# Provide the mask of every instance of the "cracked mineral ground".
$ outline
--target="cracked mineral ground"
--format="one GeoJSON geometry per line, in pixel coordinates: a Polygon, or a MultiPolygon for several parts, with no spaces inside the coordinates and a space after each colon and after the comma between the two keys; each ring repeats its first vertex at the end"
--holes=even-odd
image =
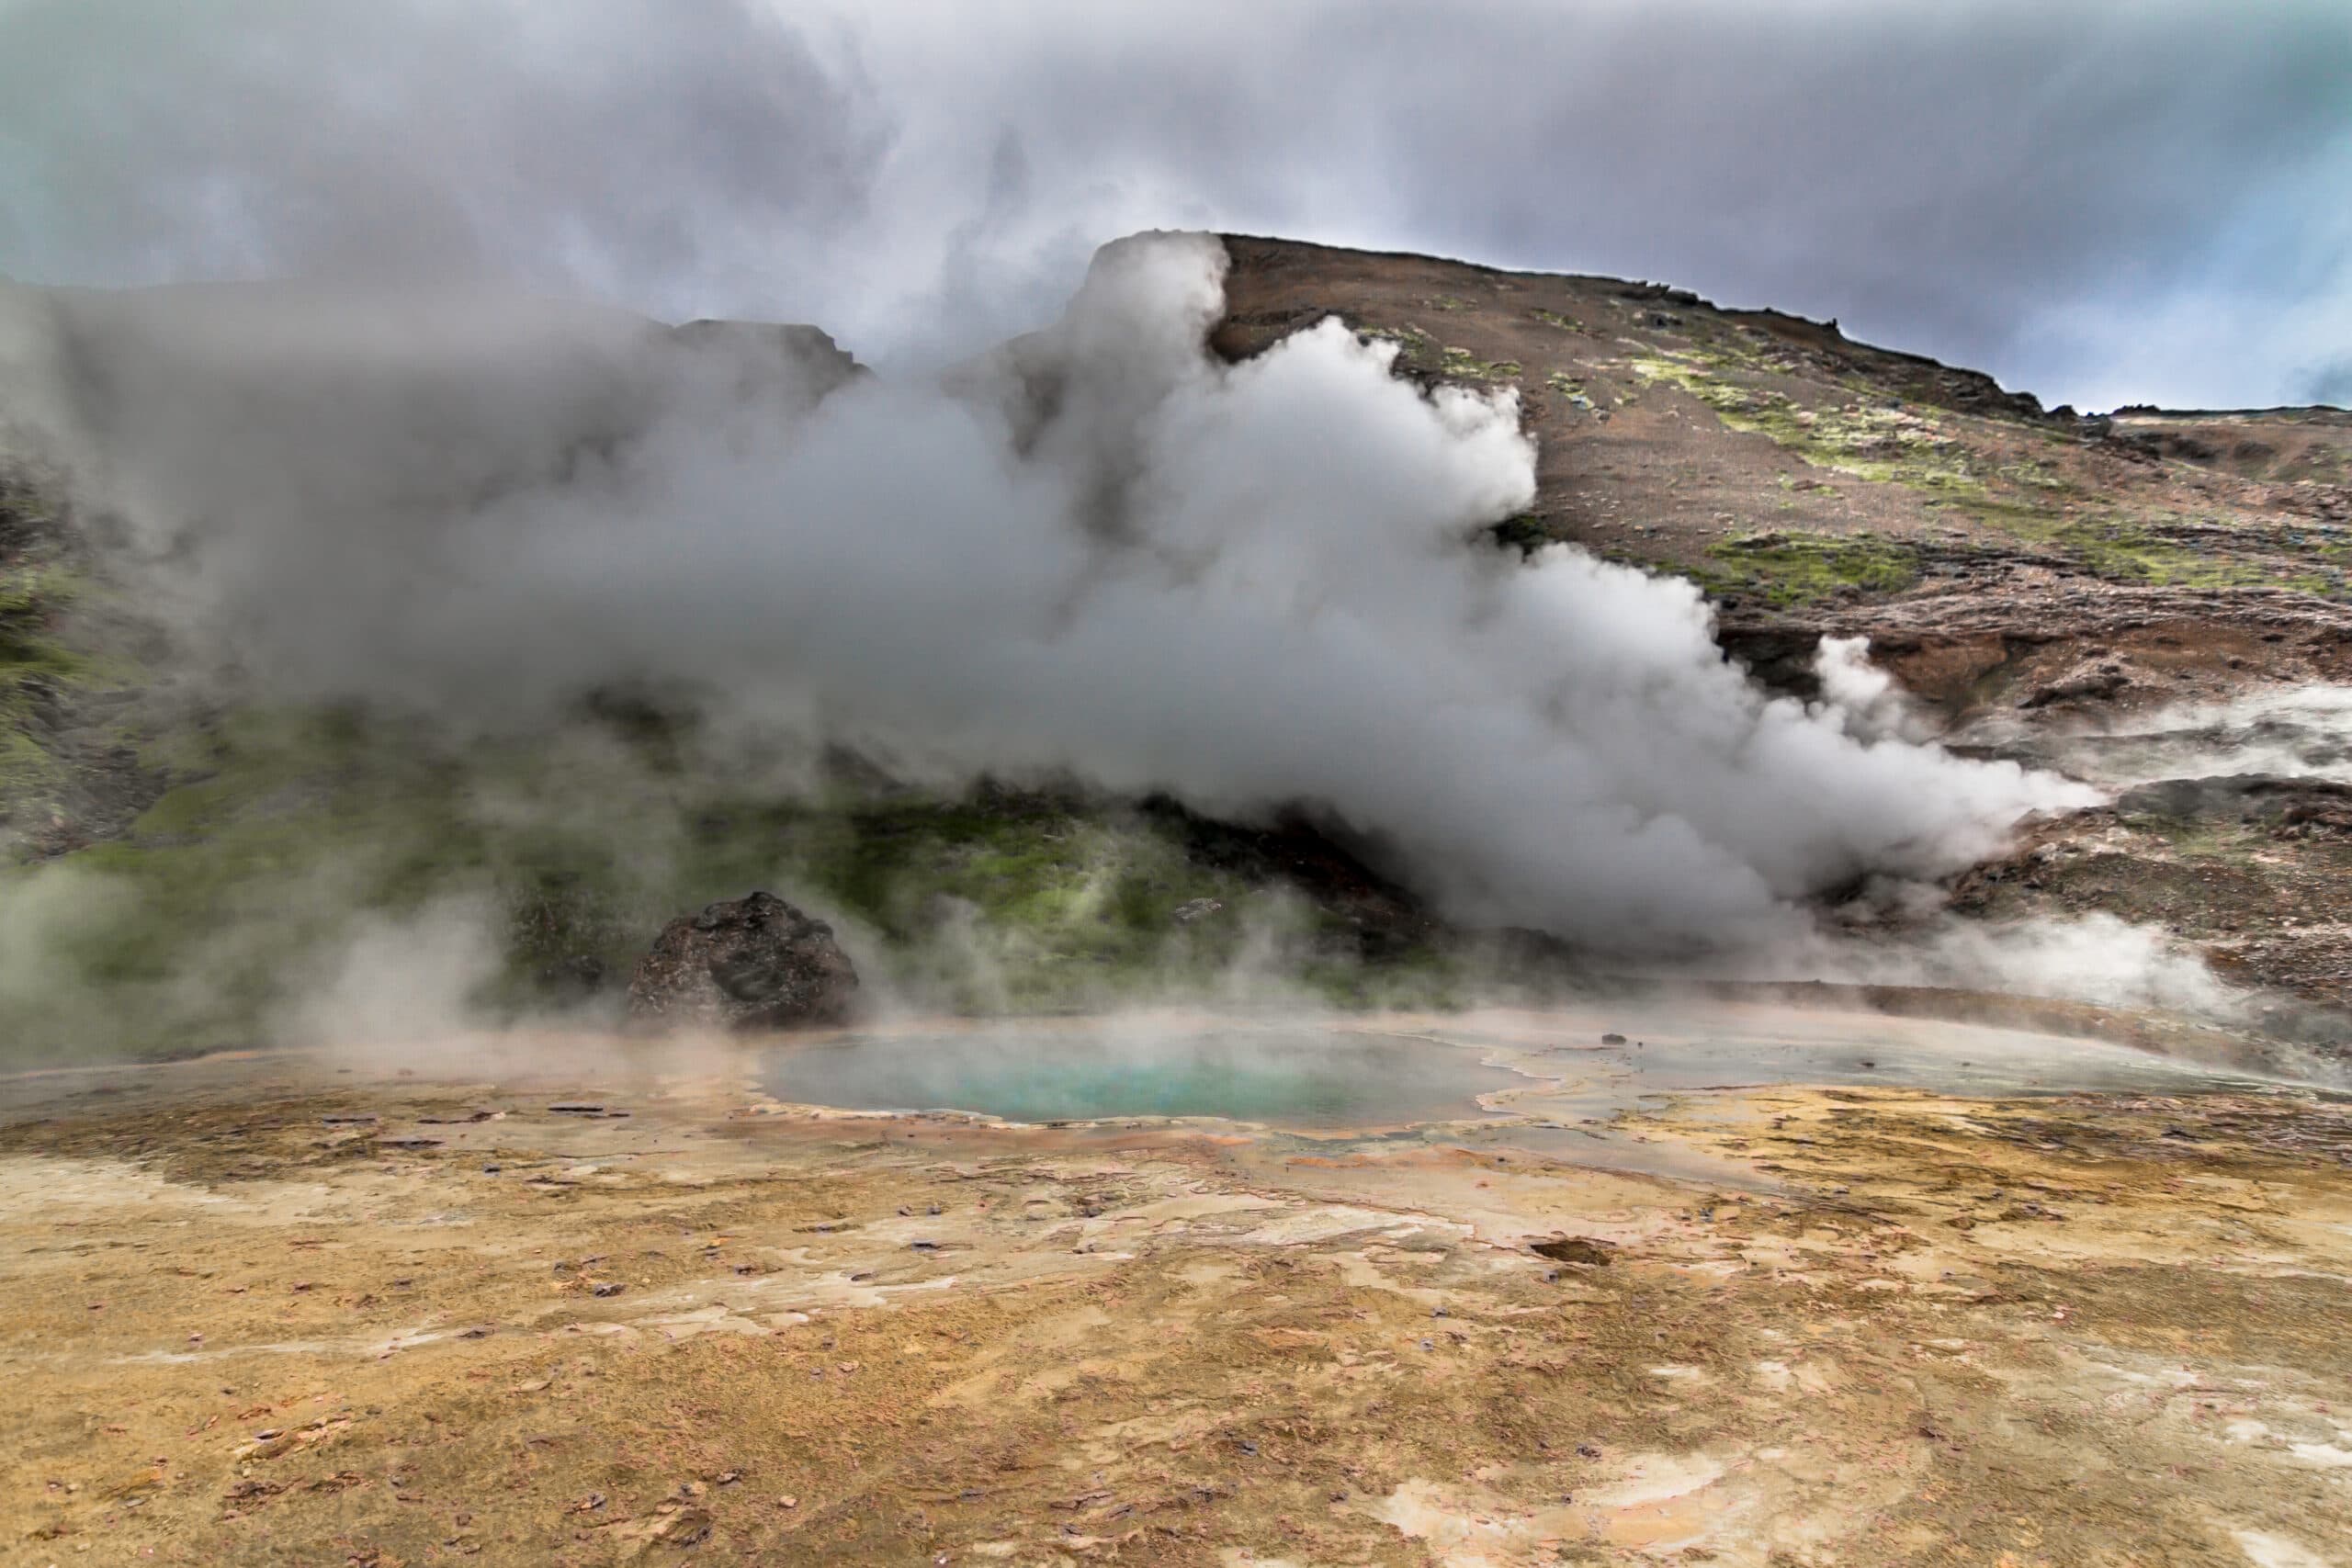
{"type": "MultiPolygon", "coordinates": [[[[1433,1103],[1380,1127],[1282,1127],[1278,1089],[1254,1120],[1137,1113],[1014,1123],[951,1106],[846,1111],[779,1099],[803,1045],[683,1049],[554,1036],[497,1043],[511,1065],[485,1077],[452,1041],[401,1071],[287,1055],[62,1073],[21,1083],[0,1142],[0,1358],[11,1385],[0,1476],[19,1529],[6,1561],[582,1563],[672,1560],[1408,1563],[1698,1562],[2320,1562],[2351,1532],[2352,1100],[2254,1072],[2057,1036],[1782,1004],[1627,1000],[1604,1011],[1351,1016],[1340,1021],[1059,1020],[1065,1048],[1149,1035],[1154,1064],[1256,1027],[1415,1057],[1433,1103]]],[[[994,1039],[936,1079],[985,1099],[1004,1062],[994,1039]]],[[[937,1057],[971,1050],[952,1023],[909,1026],[937,1057]]]]}

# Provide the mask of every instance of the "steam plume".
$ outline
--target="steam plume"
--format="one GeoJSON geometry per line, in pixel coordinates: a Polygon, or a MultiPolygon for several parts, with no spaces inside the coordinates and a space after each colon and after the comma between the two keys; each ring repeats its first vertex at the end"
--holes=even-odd
{"type": "Polygon", "coordinates": [[[0,397],[35,418],[90,497],[119,513],[141,558],[164,559],[186,632],[282,693],[397,703],[492,726],[533,717],[600,683],[653,680],[880,758],[909,777],[1059,769],[1115,791],[1168,790],[1204,812],[1243,817],[1302,800],[1334,813],[1456,918],[1540,926],[1605,953],[1651,955],[1752,949],[1801,938],[1804,897],[1866,875],[1931,879],[1984,857],[2021,815],[2095,799],[2078,785],[1895,738],[1886,716],[1769,699],[1718,656],[1697,590],[1554,546],[1523,565],[1478,532],[1532,499],[1532,454],[1511,395],[1419,389],[1388,375],[1393,350],[1327,321],[1242,366],[1220,366],[1202,347],[1221,304],[1222,247],[1204,236],[1148,235],[1104,248],[1063,321],[930,385],[848,378],[813,359],[747,379],[739,363],[630,317],[518,298],[249,288],[12,296],[0,310],[0,397]]]}

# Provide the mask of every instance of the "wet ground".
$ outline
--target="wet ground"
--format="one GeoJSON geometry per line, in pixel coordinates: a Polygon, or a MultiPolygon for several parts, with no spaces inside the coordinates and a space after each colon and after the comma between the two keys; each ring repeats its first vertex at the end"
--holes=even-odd
{"type": "Polygon", "coordinates": [[[1395,1066],[1376,1126],[1318,1121],[1357,1091],[1302,1065],[1250,1070],[1238,1043],[1275,1025],[1182,1020],[1039,1025],[1040,1059],[1080,1066],[1090,1043],[1130,1053],[1062,1098],[989,1031],[891,1031],[881,1070],[825,1080],[956,1106],[908,1115],[808,1106],[818,1053],[685,1053],[565,1040],[474,1042],[375,1063],[280,1057],[20,1081],[0,1138],[0,1494],[8,1497],[0,1562],[613,1562],[625,1561],[1275,1563],[2343,1563],[2352,1516],[2352,1109],[2328,1092],[2041,1035],[1869,1015],[1696,1005],[1288,1024],[1277,1062],[1329,1046],[1351,1080],[1395,1066]],[[1134,1100],[1154,1072],[1182,1082],[1174,1116],[1134,1100]],[[1246,1121],[1198,1116],[1224,1081],[1246,1121]]]}

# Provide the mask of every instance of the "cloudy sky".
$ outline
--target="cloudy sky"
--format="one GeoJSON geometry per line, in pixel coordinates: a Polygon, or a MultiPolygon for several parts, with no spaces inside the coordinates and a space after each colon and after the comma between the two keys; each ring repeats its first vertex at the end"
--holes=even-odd
{"type": "Polygon", "coordinates": [[[1097,242],[1143,226],[1209,227],[1672,281],[1724,301],[1838,316],[1850,334],[1981,367],[2055,403],[2352,401],[2352,4],[2279,0],[1256,0],[803,3],[779,0],[0,0],[0,273],[25,281],[113,284],[305,272],[503,277],[617,300],[659,315],[746,314],[820,321],[870,357],[957,350],[1052,316],[1097,242]]]}

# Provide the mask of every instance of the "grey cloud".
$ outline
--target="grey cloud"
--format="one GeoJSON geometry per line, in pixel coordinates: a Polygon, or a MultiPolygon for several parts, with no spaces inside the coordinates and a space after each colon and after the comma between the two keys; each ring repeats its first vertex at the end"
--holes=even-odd
{"type": "MultiPolygon", "coordinates": [[[[1208,195],[1219,222],[1518,265],[1662,277],[1731,300],[1838,316],[1850,331],[1990,368],[2059,398],[2104,397],[2116,378],[2088,355],[2131,360],[2135,344],[2071,338],[2067,312],[2087,299],[2140,310],[2184,294],[2256,300],[2273,316],[2352,299],[2344,232],[2329,217],[2352,182],[2352,11],[2320,6],[1729,5],[1684,2],[1640,6],[1358,5],[1294,7],[1243,24],[1213,7],[1196,34],[1163,27],[1130,59],[1079,40],[1044,43],[1027,73],[1052,93],[1008,94],[1049,178],[1114,167],[1139,186],[1208,195]]],[[[2263,378],[2287,396],[2292,344],[2235,334],[2189,367],[2154,357],[2133,360],[2152,375],[2204,379],[2224,401],[2263,378]]]]}
{"type": "Polygon", "coordinates": [[[495,276],[687,311],[713,302],[752,311],[790,308],[793,273],[819,260],[820,243],[857,218],[889,141],[889,122],[846,50],[821,57],[806,33],[737,0],[602,0],[591,6],[541,6],[521,0],[392,0],[385,5],[310,0],[16,0],[0,10],[0,265],[19,276],[96,284],[303,272],[346,276],[495,276]]]}
{"type": "Polygon", "coordinates": [[[891,0],[833,10],[752,0],[0,0],[0,271],[40,281],[145,281],[300,268],[478,271],[604,295],[660,313],[740,312],[811,317],[883,355],[923,342],[958,352],[1050,316],[1100,240],[1142,226],[1226,228],[1667,279],[1731,300],[1838,316],[1849,332],[1987,368],[2054,401],[2277,402],[2303,395],[2312,345],[2352,333],[2352,234],[2337,213],[2352,183],[2352,10],[2325,0],[2164,0],[2083,5],[1594,0],[1558,5],[1314,0],[1295,4],[942,6],[891,0]]]}

